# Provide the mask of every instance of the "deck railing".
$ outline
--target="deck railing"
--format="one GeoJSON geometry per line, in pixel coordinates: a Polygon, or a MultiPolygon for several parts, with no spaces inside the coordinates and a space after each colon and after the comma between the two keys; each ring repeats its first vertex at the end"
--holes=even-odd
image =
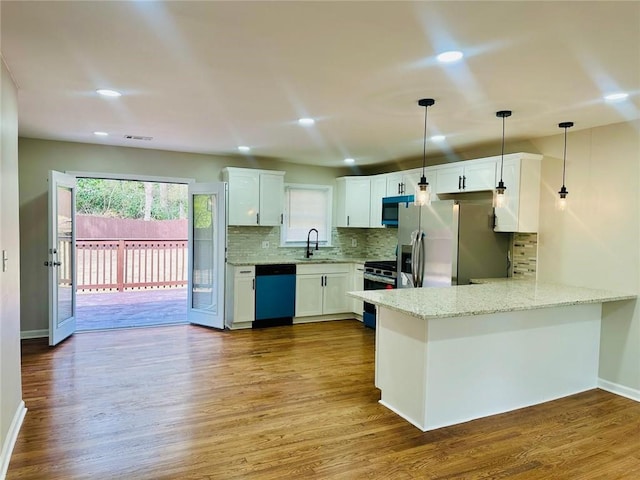
{"type": "Polygon", "coordinates": [[[146,240],[129,239],[125,240],[76,240],[77,291],[98,290],[118,290],[183,286],[187,284],[187,240],[146,240]]]}

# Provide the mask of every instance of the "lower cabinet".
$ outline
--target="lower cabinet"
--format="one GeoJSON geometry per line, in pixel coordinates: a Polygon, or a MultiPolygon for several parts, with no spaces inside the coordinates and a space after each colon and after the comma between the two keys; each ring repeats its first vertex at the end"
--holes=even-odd
{"type": "Polygon", "coordinates": [[[296,279],[296,306],[295,313],[296,317],[300,317],[343,313],[352,312],[351,300],[345,293],[351,290],[351,277],[350,272],[351,266],[347,264],[314,264],[312,265],[298,265],[296,279]]]}
{"type": "Polygon", "coordinates": [[[255,319],[255,266],[227,266],[227,283],[225,303],[225,326],[230,329],[247,328],[251,328],[252,323],[255,319]]]}

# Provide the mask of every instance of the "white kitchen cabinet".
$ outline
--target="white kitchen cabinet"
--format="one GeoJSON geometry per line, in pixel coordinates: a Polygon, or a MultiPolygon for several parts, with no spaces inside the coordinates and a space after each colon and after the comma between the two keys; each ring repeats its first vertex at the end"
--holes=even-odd
{"type": "Polygon", "coordinates": [[[228,182],[228,224],[250,226],[258,225],[269,226],[280,225],[282,220],[284,196],[284,178],[285,172],[231,167],[227,167],[222,170],[223,180],[228,182]]]}
{"type": "Polygon", "coordinates": [[[337,178],[337,214],[336,227],[370,227],[370,217],[371,185],[370,178],[365,175],[360,177],[343,177],[337,178]]]}
{"type": "Polygon", "coordinates": [[[350,299],[345,293],[350,290],[350,264],[310,264],[310,265],[297,265],[296,284],[296,302],[295,317],[302,317],[344,313],[352,311],[350,299]]]}
{"type": "Polygon", "coordinates": [[[434,190],[438,194],[469,192],[488,190],[493,190],[496,185],[496,157],[490,157],[481,159],[458,162],[456,164],[436,167],[436,185],[434,190]]]}
{"type": "MultiPolygon", "coordinates": [[[[498,232],[538,232],[538,225],[540,190],[541,155],[519,153],[506,155],[505,154],[502,177],[506,187],[506,201],[503,207],[495,207],[496,224],[494,230],[498,232]]],[[[497,164],[498,178],[500,174],[500,163],[497,164]]]]}
{"type": "Polygon", "coordinates": [[[370,227],[383,228],[382,221],[382,200],[387,194],[387,180],[386,175],[378,175],[370,177],[370,210],[369,225],[370,227]]]}
{"type": "Polygon", "coordinates": [[[250,328],[255,318],[255,266],[227,266],[227,282],[225,301],[225,324],[229,329],[250,328]]]}
{"type": "Polygon", "coordinates": [[[404,195],[405,186],[403,182],[403,172],[393,172],[386,174],[386,196],[395,196],[404,195]]]}
{"type": "MultiPolygon", "coordinates": [[[[364,291],[364,264],[352,264],[352,284],[351,291],[364,291]]],[[[359,315],[363,315],[363,301],[356,299],[352,299],[352,312],[359,315]]]]}

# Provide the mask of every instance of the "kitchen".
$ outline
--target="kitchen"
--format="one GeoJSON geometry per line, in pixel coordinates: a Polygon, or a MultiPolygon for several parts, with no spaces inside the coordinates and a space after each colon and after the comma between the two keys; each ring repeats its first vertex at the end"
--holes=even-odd
{"type": "MultiPolygon", "coordinates": [[[[507,125],[506,153],[529,152],[542,155],[537,250],[535,268],[538,279],[585,287],[637,292],[640,280],[638,250],[640,216],[637,193],[640,176],[637,161],[640,129],[633,104],[620,104],[609,108],[631,114],[582,129],[577,119],[558,114],[542,134],[522,138],[511,136],[519,122],[528,122],[529,117],[520,112],[538,104],[537,100],[522,101],[521,105],[512,104],[483,109],[485,127],[491,140],[456,151],[455,160],[471,160],[500,154],[500,126],[494,116],[497,108],[513,108],[514,116],[507,125]],[[567,168],[568,210],[563,213],[555,211],[555,201],[561,182],[564,139],[556,124],[566,120],[576,120],[576,126],[570,131],[567,168]]],[[[14,330],[28,332],[46,330],[46,302],[31,302],[33,298],[46,298],[46,286],[41,277],[41,252],[45,251],[46,172],[51,169],[66,171],[122,172],[141,175],[196,178],[201,181],[220,181],[223,168],[231,166],[286,171],[285,182],[329,185],[337,192],[336,178],[362,173],[372,175],[410,170],[419,167],[422,159],[415,156],[384,166],[343,167],[342,159],[328,167],[255,157],[248,158],[232,154],[218,155],[135,148],[39,138],[34,134],[18,138],[20,172],[19,183],[22,320],[14,330]]],[[[599,377],[608,388],[637,400],[640,387],[640,317],[634,303],[617,308],[605,305],[603,312],[607,318],[601,326],[599,377]]],[[[389,229],[353,229],[335,226],[336,252],[376,259],[393,257],[393,241],[385,236],[389,229]]],[[[240,243],[255,252],[278,256],[279,235],[269,227],[239,227],[230,229],[229,238],[243,238],[240,243]],[[261,248],[264,241],[270,242],[268,248],[261,248]]],[[[406,93],[402,111],[412,112],[401,129],[410,133],[414,146],[422,141],[420,112],[414,101],[432,92],[414,88],[406,93]]],[[[429,150],[429,166],[449,163],[452,157],[446,152],[429,150]]],[[[469,110],[440,107],[461,124],[469,110]]],[[[380,107],[388,127],[397,123],[397,111],[380,107]]],[[[553,81],[544,84],[555,102],[571,90],[565,87],[555,94],[553,81]]],[[[442,104],[459,95],[455,87],[436,97],[442,104]]],[[[540,66],[547,78],[555,76],[552,67],[540,66]]],[[[576,18],[572,13],[549,18],[563,19],[576,18]]],[[[619,45],[633,46],[634,42],[619,41],[619,45]]],[[[305,249],[301,247],[295,257],[301,257],[305,249]]],[[[357,83],[347,90],[358,91],[357,83]]],[[[499,70],[507,77],[509,70],[499,70]]]]}

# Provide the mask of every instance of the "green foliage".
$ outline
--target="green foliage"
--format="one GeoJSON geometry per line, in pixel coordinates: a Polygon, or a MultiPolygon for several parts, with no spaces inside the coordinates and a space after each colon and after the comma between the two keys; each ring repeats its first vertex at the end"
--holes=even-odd
{"type": "MultiPolygon", "coordinates": [[[[121,218],[144,219],[145,203],[145,189],[144,182],[89,178],[78,178],[76,194],[76,210],[78,214],[97,215],[121,218]]],[[[187,212],[187,186],[182,184],[168,184],[152,183],[151,220],[162,220],[186,218],[187,212]]]]}

